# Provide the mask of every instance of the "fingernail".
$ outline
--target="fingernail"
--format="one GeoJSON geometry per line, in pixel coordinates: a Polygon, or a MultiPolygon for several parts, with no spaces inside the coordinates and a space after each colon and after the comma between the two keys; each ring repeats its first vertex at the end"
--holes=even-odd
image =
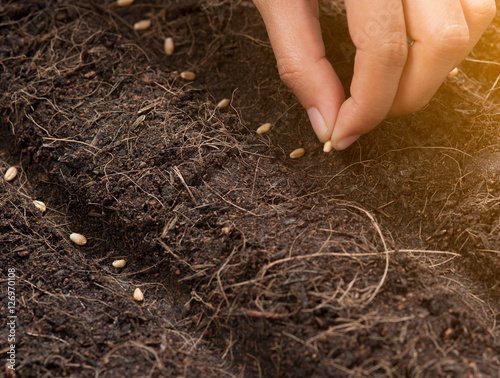
{"type": "Polygon", "coordinates": [[[347,148],[353,144],[360,136],[361,135],[352,135],[354,136],[350,136],[346,137],[335,144],[335,149],[338,150],[343,150],[347,148]]]}
{"type": "Polygon", "coordinates": [[[306,110],[314,131],[317,135],[318,139],[323,140],[329,137],[328,133],[329,130],[323,117],[317,108],[313,107],[306,110]]]}

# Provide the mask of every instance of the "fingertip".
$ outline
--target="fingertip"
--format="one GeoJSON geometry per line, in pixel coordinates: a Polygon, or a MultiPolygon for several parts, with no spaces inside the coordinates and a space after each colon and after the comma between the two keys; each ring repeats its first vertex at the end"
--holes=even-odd
{"type": "Polygon", "coordinates": [[[326,59],[319,18],[319,9],[317,1],[305,0],[290,1],[286,0],[276,0],[270,1],[258,0],[257,5],[263,17],[276,58],[279,72],[283,81],[293,92],[306,110],[312,126],[319,140],[324,142],[330,138],[336,119],[338,111],[345,98],[343,87],[330,62],[326,59]]]}
{"type": "Polygon", "coordinates": [[[361,136],[372,130],[383,118],[369,111],[364,107],[360,106],[352,96],[344,102],[341,107],[335,124],[331,138],[334,148],[339,151],[346,149],[356,141],[361,136]]]}
{"type": "Polygon", "coordinates": [[[333,146],[337,151],[341,151],[346,149],[349,147],[361,137],[361,135],[352,135],[343,138],[339,140],[332,142],[333,146]]]}
{"type": "Polygon", "coordinates": [[[308,84],[296,88],[294,92],[306,110],[313,129],[319,140],[323,143],[330,139],[332,134],[339,111],[345,99],[345,94],[341,82],[326,58],[324,58],[319,62],[312,65],[312,69],[304,76],[303,81],[308,84]]]}

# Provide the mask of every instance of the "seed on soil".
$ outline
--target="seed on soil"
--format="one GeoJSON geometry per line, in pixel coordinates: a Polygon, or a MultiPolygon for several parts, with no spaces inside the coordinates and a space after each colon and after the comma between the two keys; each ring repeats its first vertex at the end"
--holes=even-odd
{"type": "Polygon", "coordinates": [[[323,151],[326,153],[330,153],[328,152],[332,151],[333,147],[331,140],[326,141],[323,147],[323,151]]]}
{"type": "Polygon", "coordinates": [[[126,6],[130,6],[133,2],[135,0],[117,0],[116,3],[119,6],[125,7],[126,6]]]}
{"type": "Polygon", "coordinates": [[[175,47],[174,43],[173,38],[169,37],[165,39],[164,46],[164,50],[167,55],[169,55],[173,54],[175,47]]]}
{"type": "Polygon", "coordinates": [[[298,148],[290,153],[290,158],[295,159],[303,157],[305,154],[305,149],[303,148],[298,148]]]}
{"type": "Polygon", "coordinates": [[[196,79],[196,74],[193,72],[189,71],[185,71],[180,74],[181,78],[188,81],[192,81],[196,79]]]}
{"type": "Polygon", "coordinates": [[[33,203],[34,206],[39,209],[42,213],[46,211],[46,206],[44,202],[38,200],[34,200],[33,203]]]}
{"type": "Polygon", "coordinates": [[[226,98],[224,99],[222,99],[217,105],[218,108],[224,108],[229,106],[230,102],[230,100],[226,98]]]}
{"type": "Polygon", "coordinates": [[[112,262],[113,267],[117,268],[121,268],[125,267],[126,263],[126,260],[122,259],[118,260],[116,260],[112,262]]]}
{"type": "Polygon", "coordinates": [[[449,76],[457,76],[459,72],[459,70],[457,67],[453,69],[449,74],[449,76]]]}
{"type": "Polygon", "coordinates": [[[265,123],[261,125],[256,131],[257,134],[263,134],[269,132],[271,128],[271,123],[265,123]]]}
{"type": "Polygon", "coordinates": [[[139,31],[145,30],[149,28],[151,25],[151,20],[147,19],[146,20],[142,20],[134,24],[134,30],[139,31]]]}
{"type": "Polygon", "coordinates": [[[142,292],[139,288],[136,288],[133,295],[134,300],[138,301],[142,301],[144,300],[144,296],[142,292]]]}
{"type": "Polygon", "coordinates": [[[8,168],[4,175],[4,179],[7,181],[11,181],[16,177],[18,172],[16,167],[15,167],[11,166],[13,167],[8,168]]]}
{"type": "Polygon", "coordinates": [[[76,233],[72,233],[69,237],[75,244],[82,246],[86,244],[87,242],[87,241],[86,237],[80,234],[76,233]]]}

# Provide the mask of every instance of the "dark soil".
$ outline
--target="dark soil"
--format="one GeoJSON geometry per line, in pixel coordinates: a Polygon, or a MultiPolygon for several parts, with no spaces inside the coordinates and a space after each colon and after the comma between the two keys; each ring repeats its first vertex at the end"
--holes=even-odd
{"type": "MultiPolygon", "coordinates": [[[[15,165],[20,173],[10,182],[0,179],[1,373],[9,377],[181,377],[355,377],[500,377],[500,216],[500,64],[498,57],[500,16],[496,20],[456,77],[449,77],[427,108],[415,114],[387,121],[346,151],[324,154],[308,123],[306,113],[280,81],[263,23],[251,1],[178,0],[136,1],[131,7],[118,7],[112,1],[18,0],[3,2],[0,9],[0,172],[15,165]],[[165,36],[175,38],[175,54],[168,56],[162,51],[165,36]],[[88,244],[77,247],[68,237],[73,231],[87,236],[88,244]],[[150,29],[135,32],[132,24],[147,17],[153,19],[150,29]],[[293,161],[288,154],[299,146],[307,150],[305,157],[293,161]],[[256,128],[267,121],[274,125],[268,134],[256,135],[256,128]],[[180,72],[190,70],[198,75],[191,83],[180,78],[180,72]],[[143,290],[145,301],[137,303],[132,297],[135,287],[143,290]],[[122,257],[128,263],[123,269],[113,268],[112,262],[122,257]],[[231,98],[231,107],[218,109],[216,105],[223,98],[231,98]],[[48,205],[43,214],[31,202],[36,199],[48,205]],[[7,296],[9,287],[15,287],[15,308],[7,296]],[[15,371],[7,360],[14,344],[15,371]],[[14,341],[10,327],[15,315],[14,341]]],[[[341,7],[323,3],[323,25],[335,26],[324,33],[328,54],[348,89],[354,57],[341,7]]]]}

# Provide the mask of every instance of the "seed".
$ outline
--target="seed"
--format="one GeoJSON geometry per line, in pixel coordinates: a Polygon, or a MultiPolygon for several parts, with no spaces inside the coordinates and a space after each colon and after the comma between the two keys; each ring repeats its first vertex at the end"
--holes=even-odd
{"type": "Polygon", "coordinates": [[[180,74],[180,75],[183,79],[188,81],[192,81],[196,79],[196,74],[193,72],[189,71],[185,71],[180,74]]]}
{"type": "Polygon", "coordinates": [[[117,0],[116,4],[119,6],[124,6],[122,7],[128,6],[132,4],[134,0],[117,0]]]}
{"type": "Polygon", "coordinates": [[[126,260],[122,259],[118,260],[116,260],[112,262],[113,267],[117,268],[121,268],[125,267],[126,263],[126,260]]]}
{"type": "Polygon", "coordinates": [[[34,200],[33,203],[34,206],[39,209],[42,213],[46,211],[46,206],[44,202],[38,200],[34,200]]]}
{"type": "Polygon", "coordinates": [[[144,296],[142,292],[139,288],[136,288],[133,295],[134,300],[138,301],[142,301],[144,300],[144,296]]]}
{"type": "Polygon", "coordinates": [[[453,69],[449,74],[449,76],[457,76],[459,72],[459,70],[457,67],[453,69]]]}
{"type": "Polygon", "coordinates": [[[222,99],[217,105],[218,108],[224,108],[229,106],[230,102],[230,100],[226,98],[224,99],[222,99]]]}
{"type": "Polygon", "coordinates": [[[16,167],[12,166],[13,167],[8,168],[4,175],[5,180],[7,181],[11,181],[16,177],[18,172],[16,167]]]}
{"type": "Polygon", "coordinates": [[[290,153],[290,158],[295,159],[303,157],[305,154],[305,149],[303,148],[298,148],[290,153]]]}
{"type": "Polygon", "coordinates": [[[332,151],[333,147],[331,140],[326,141],[323,147],[323,151],[326,153],[330,153],[328,152],[332,151]]]}
{"type": "Polygon", "coordinates": [[[69,237],[75,244],[82,246],[86,244],[87,242],[87,241],[86,237],[80,234],[76,233],[72,233],[69,237]]]}
{"type": "Polygon", "coordinates": [[[263,134],[269,132],[271,128],[271,123],[265,123],[261,125],[256,131],[257,134],[263,134]]]}
{"type": "Polygon", "coordinates": [[[142,20],[134,24],[134,30],[139,31],[148,29],[151,25],[151,20],[147,19],[146,20],[142,20]]]}
{"type": "Polygon", "coordinates": [[[173,38],[169,37],[165,39],[164,44],[164,50],[167,55],[169,55],[173,54],[175,47],[174,43],[173,38]]]}

